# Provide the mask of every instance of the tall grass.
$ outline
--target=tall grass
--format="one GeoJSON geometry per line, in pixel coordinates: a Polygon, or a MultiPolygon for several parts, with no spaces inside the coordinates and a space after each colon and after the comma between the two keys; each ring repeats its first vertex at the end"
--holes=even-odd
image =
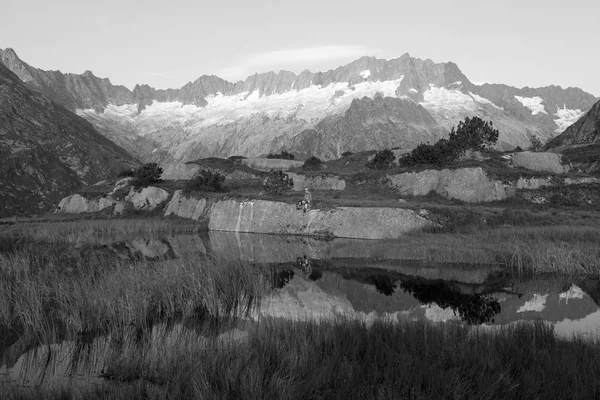
{"type": "Polygon", "coordinates": [[[142,260],[123,260],[108,254],[91,253],[82,258],[64,257],[58,246],[56,252],[48,254],[42,259],[34,252],[24,253],[0,254],[0,323],[8,325],[13,324],[37,331],[44,331],[53,324],[57,323],[73,331],[82,333],[98,331],[108,332],[121,330],[128,326],[141,328],[148,327],[157,321],[200,317],[227,318],[249,312],[259,303],[265,279],[254,270],[240,262],[219,260],[207,257],[199,252],[184,253],[176,260],[163,260],[154,262],[142,260]]]}
{"type": "Polygon", "coordinates": [[[486,264],[494,263],[520,274],[542,274],[546,273],[576,275],[600,275],[600,226],[561,226],[501,227],[467,233],[414,233],[410,237],[426,244],[421,246],[415,244],[414,252],[427,250],[424,254],[428,260],[434,260],[440,262],[474,261],[479,260],[486,264]]]}
{"type": "Polygon", "coordinates": [[[92,240],[104,236],[123,236],[140,233],[144,234],[197,232],[200,227],[196,221],[161,219],[145,219],[139,218],[137,219],[86,220],[47,222],[14,225],[4,230],[3,235],[25,237],[31,240],[52,243],[74,243],[92,240]]]}
{"type": "MultiPolygon", "coordinates": [[[[212,339],[191,341],[183,335],[148,338],[144,341],[127,342],[107,358],[103,374],[115,384],[91,389],[84,398],[124,398],[120,393],[125,387],[128,398],[215,399],[512,399],[552,398],[591,399],[600,397],[600,342],[563,341],[556,338],[551,327],[540,323],[504,327],[492,333],[478,329],[449,324],[436,325],[410,322],[398,324],[377,323],[369,325],[354,321],[340,321],[328,323],[295,322],[267,319],[250,329],[247,336],[216,336],[212,339]]],[[[70,394],[64,389],[56,393],[56,398],[70,394]]],[[[53,393],[44,393],[48,399],[53,393]]]]}

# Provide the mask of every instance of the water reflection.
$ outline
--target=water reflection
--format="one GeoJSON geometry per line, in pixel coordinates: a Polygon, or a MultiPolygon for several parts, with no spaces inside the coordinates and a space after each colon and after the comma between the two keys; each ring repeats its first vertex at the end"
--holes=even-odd
{"type": "MultiPolygon", "coordinates": [[[[61,262],[76,275],[78,266],[88,257],[105,257],[109,259],[142,259],[168,267],[177,259],[190,252],[231,260],[245,260],[263,276],[270,290],[257,314],[292,319],[333,319],[340,315],[370,321],[380,317],[391,321],[410,320],[451,321],[464,324],[501,326],[524,320],[544,320],[553,324],[558,335],[568,337],[573,334],[598,335],[600,324],[600,279],[559,279],[516,280],[490,265],[467,262],[440,263],[434,260],[438,250],[430,255],[426,245],[425,250],[395,242],[344,240],[322,241],[305,238],[285,238],[267,235],[244,235],[212,232],[208,234],[143,237],[115,240],[105,238],[94,242],[60,246],[61,262]]],[[[87,380],[99,378],[102,370],[101,360],[107,348],[109,338],[98,336],[65,337],[56,333],[57,337],[43,340],[45,346],[39,347],[40,340],[37,335],[0,326],[0,379],[20,380],[22,385],[45,381],[49,370],[61,377],[87,376],[87,380]],[[16,370],[35,369],[21,378],[14,375],[16,370]]],[[[25,245],[43,249],[36,263],[44,265],[43,245],[13,241],[1,248],[5,252],[16,252],[25,245]]],[[[485,259],[486,255],[478,254],[476,259],[485,259]]]]}

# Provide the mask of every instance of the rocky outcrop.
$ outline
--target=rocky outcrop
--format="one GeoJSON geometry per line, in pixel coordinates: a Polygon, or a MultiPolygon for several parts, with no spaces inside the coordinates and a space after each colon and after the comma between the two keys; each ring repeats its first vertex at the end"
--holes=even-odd
{"type": "Polygon", "coordinates": [[[166,190],[156,187],[150,186],[145,188],[138,192],[132,188],[131,188],[129,193],[125,199],[128,202],[132,203],[134,209],[141,210],[151,210],[169,198],[169,194],[166,190]]]}
{"type": "Polygon", "coordinates": [[[464,168],[453,170],[427,170],[422,172],[406,173],[395,175],[388,175],[388,185],[396,190],[402,195],[421,196],[434,192],[451,199],[456,199],[471,203],[495,201],[504,199],[514,193],[514,189],[508,189],[506,185],[501,182],[490,179],[480,167],[474,168],[464,168]]]}
{"type": "Polygon", "coordinates": [[[247,159],[242,159],[242,163],[248,167],[263,171],[279,170],[286,171],[292,168],[297,168],[303,165],[303,161],[298,161],[281,159],[259,158],[245,158],[247,159]]]}
{"type": "Polygon", "coordinates": [[[287,173],[294,183],[293,188],[294,191],[302,191],[306,188],[313,190],[345,190],[346,186],[345,180],[335,176],[321,175],[313,176],[309,176],[293,173],[287,173]]]}
{"type": "Polygon", "coordinates": [[[555,153],[541,152],[532,152],[526,151],[515,153],[512,157],[512,165],[515,167],[520,167],[535,171],[552,173],[556,174],[567,173],[570,169],[568,165],[563,165],[561,162],[561,156],[555,153]]]}
{"type": "Polygon", "coordinates": [[[204,215],[207,203],[205,198],[197,199],[198,198],[184,196],[182,190],[176,190],[166,207],[165,216],[175,215],[182,218],[198,220],[204,215]]]}
{"type": "Polygon", "coordinates": [[[329,210],[310,210],[307,214],[297,210],[295,206],[285,203],[259,200],[249,201],[223,200],[213,204],[210,212],[209,223],[209,230],[257,233],[303,235],[356,238],[367,239],[391,239],[398,238],[408,232],[422,229],[433,224],[429,220],[420,216],[412,210],[397,208],[370,208],[339,207],[329,210]]]}
{"type": "Polygon", "coordinates": [[[122,211],[123,202],[107,197],[103,197],[95,199],[88,199],[78,194],[73,194],[62,199],[57,208],[56,212],[75,214],[98,212],[110,208],[118,208],[122,211]]]}

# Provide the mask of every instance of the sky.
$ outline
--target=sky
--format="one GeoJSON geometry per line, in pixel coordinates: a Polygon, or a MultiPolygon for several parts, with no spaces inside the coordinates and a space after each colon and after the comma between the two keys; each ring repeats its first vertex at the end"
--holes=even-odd
{"type": "Polygon", "coordinates": [[[231,81],[242,79],[257,72],[288,70],[298,73],[305,69],[323,71],[345,64],[365,55],[381,58],[394,58],[408,52],[411,56],[441,62],[454,61],[472,82],[502,83],[519,87],[538,87],[553,84],[565,87],[576,86],[600,98],[600,1],[512,0],[496,1],[476,0],[383,1],[281,0],[268,1],[190,0],[99,1],[77,0],[3,0],[0,30],[0,49],[12,47],[23,61],[37,68],[76,73],[91,70],[97,76],[110,78],[111,82],[132,88],[138,83],[145,83],[157,88],[177,88],[204,75],[216,75],[231,81]]]}

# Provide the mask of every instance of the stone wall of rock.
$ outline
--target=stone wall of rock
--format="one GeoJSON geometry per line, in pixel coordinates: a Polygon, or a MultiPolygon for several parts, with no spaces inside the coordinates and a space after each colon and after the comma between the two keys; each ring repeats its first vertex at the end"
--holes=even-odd
{"type": "Polygon", "coordinates": [[[279,159],[259,158],[247,158],[241,160],[243,164],[255,169],[263,171],[277,170],[281,170],[286,171],[293,168],[301,167],[304,163],[301,161],[279,159]]]}
{"type": "Polygon", "coordinates": [[[184,196],[182,190],[176,190],[166,207],[165,216],[174,215],[183,218],[198,220],[203,216],[207,203],[205,198],[198,199],[193,197],[184,196]]]}
{"type": "Polygon", "coordinates": [[[293,191],[302,191],[306,188],[313,190],[345,190],[346,186],[345,180],[335,176],[320,175],[316,176],[309,176],[293,173],[288,173],[289,177],[294,181],[293,191]]]}
{"type": "Polygon", "coordinates": [[[398,208],[346,207],[339,207],[329,210],[311,210],[305,213],[296,209],[295,205],[279,202],[258,200],[252,201],[222,200],[213,204],[210,211],[209,224],[209,230],[239,232],[343,237],[369,239],[391,239],[398,238],[408,232],[422,229],[433,224],[430,221],[411,210],[398,208]]]}
{"type": "Polygon", "coordinates": [[[437,193],[447,198],[460,200],[471,203],[495,201],[504,199],[514,194],[515,190],[511,185],[506,185],[501,182],[490,179],[480,167],[464,168],[453,170],[429,170],[412,173],[405,173],[397,175],[388,175],[388,185],[403,195],[416,196],[424,196],[433,192],[437,193]]]}
{"type": "Polygon", "coordinates": [[[568,165],[563,165],[561,162],[561,157],[559,154],[547,152],[532,152],[526,151],[515,153],[512,157],[512,165],[515,167],[520,167],[535,171],[553,173],[558,174],[567,173],[570,169],[568,165]]]}

